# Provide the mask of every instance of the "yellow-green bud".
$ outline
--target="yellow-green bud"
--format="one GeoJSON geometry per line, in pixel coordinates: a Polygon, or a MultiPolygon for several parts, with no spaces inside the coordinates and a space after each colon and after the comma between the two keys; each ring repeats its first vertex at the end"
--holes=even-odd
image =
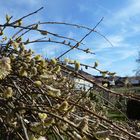
{"type": "Polygon", "coordinates": [[[33,58],[37,61],[41,61],[42,59],[40,55],[37,55],[33,58]]]}
{"type": "Polygon", "coordinates": [[[40,65],[40,66],[45,67],[46,63],[45,60],[41,60],[40,65]]]}
{"type": "Polygon", "coordinates": [[[80,123],[79,124],[78,128],[82,130],[80,131],[86,131],[84,132],[88,131],[88,121],[87,117],[84,117],[80,123]]]}
{"type": "Polygon", "coordinates": [[[19,72],[19,75],[25,77],[23,76],[27,77],[28,75],[27,71],[22,68],[21,68],[19,72]]]}
{"type": "Polygon", "coordinates": [[[17,26],[21,26],[22,22],[22,20],[18,20],[16,24],[17,26]]]}
{"type": "Polygon", "coordinates": [[[56,59],[51,59],[51,63],[54,65],[56,65],[57,61],[56,59]]]}
{"type": "Polygon", "coordinates": [[[59,107],[59,111],[66,111],[68,109],[68,105],[69,105],[67,101],[63,101],[61,105],[59,107]]]}
{"type": "Polygon", "coordinates": [[[32,59],[31,62],[31,66],[35,66],[35,59],[32,59]]]}
{"type": "Polygon", "coordinates": [[[42,84],[42,82],[40,81],[36,81],[34,82],[35,86],[40,87],[42,84]]]}
{"type": "Polygon", "coordinates": [[[29,56],[27,57],[26,58],[26,62],[30,62],[31,61],[31,57],[29,56]]]}
{"type": "Polygon", "coordinates": [[[37,74],[37,68],[35,67],[34,66],[31,70],[32,74],[35,75],[37,74]]]}
{"type": "Polygon", "coordinates": [[[47,118],[47,114],[45,113],[38,113],[39,118],[43,121],[47,118]]]}
{"type": "Polygon", "coordinates": [[[6,14],[6,22],[8,23],[10,20],[10,16],[6,14]]]}
{"type": "Polygon", "coordinates": [[[24,62],[23,61],[22,66],[25,68],[23,69],[28,69],[28,64],[24,62]]]}
{"type": "Polygon", "coordinates": [[[13,91],[11,87],[8,87],[4,92],[4,97],[7,98],[11,98],[13,95],[13,91]]]}
{"type": "Polygon", "coordinates": [[[14,41],[12,43],[13,48],[16,50],[18,49],[19,43],[18,43],[14,41]]]}
{"type": "Polygon", "coordinates": [[[76,61],[75,62],[75,69],[77,72],[80,68],[80,63],[76,61]]]}
{"type": "Polygon", "coordinates": [[[53,72],[57,72],[56,73],[60,72],[61,68],[58,64],[53,70],[53,72]]]}

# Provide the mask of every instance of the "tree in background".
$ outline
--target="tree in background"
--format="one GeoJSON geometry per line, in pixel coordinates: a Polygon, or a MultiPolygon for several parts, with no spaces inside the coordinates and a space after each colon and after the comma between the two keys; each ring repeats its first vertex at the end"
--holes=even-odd
{"type": "Polygon", "coordinates": [[[138,65],[138,68],[134,71],[136,71],[136,76],[140,76],[140,51],[138,54],[138,59],[136,61],[138,65]]]}

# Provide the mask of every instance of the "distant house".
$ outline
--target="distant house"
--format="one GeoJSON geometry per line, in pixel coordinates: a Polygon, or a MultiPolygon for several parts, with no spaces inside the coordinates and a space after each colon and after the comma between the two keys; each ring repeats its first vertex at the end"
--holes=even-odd
{"type": "MultiPolygon", "coordinates": [[[[136,86],[140,86],[140,77],[118,77],[120,76],[111,77],[95,76],[90,74],[86,72],[81,69],[81,70],[78,71],[80,74],[86,77],[91,80],[92,80],[97,83],[97,84],[102,85],[106,84],[108,88],[115,87],[136,86]]],[[[73,75],[73,76],[70,77],[75,83],[76,88],[79,89],[84,89],[86,90],[90,88],[88,87],[92,87],[95,85],[93,84],[92,83],[85,80],[79,77],[73,75]]],[[[66,66],[70,69],[73,70],[74,70],[74,67],[73,67],[69,65],[66,66]]]]}
{"type": "Polygon", "coordinates": [[[120,87],[129,86],[140,86],[140,77],[116,77],[115,79],[115,83],[116,87],[120,87]]]}
{"type": "Polygon", "coordinates": [[[124,83],[125,79],[124,77],[116,77],[114,78],[116,87],[124,87],[125,85],[125,81],[124,83]]]}
{"type": "Polygon", "coordinates": [[[130,77],[128,78],[131,85],[134,86],[140,86],[140,77],[130,77]]]}
{"type": "MultiPolygon", "coordinates": [[[[81,78],[77,78],[77,76],[74,80],[76,84],[76,88],[81,89],[87,90],[91,87],[93,87],[93,84],[92,83],[85,80],[81,78]]],[[[79,69],[79,73],[84,76],[92,80],[95,80],[95,78],[93,77],[94,76],[86,72],[81,69],[80,71],[79,69]]]]}

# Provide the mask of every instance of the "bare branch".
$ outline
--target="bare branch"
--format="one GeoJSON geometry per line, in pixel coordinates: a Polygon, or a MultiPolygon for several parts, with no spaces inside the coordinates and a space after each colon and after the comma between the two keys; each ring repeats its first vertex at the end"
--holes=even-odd
{"type": "Polygon", "coordinates": [[[77,43],[75,44],[77,45],[73,46],[74,47],[70,49],[65,52],[58,57],[57,58],[58,60],[63,56],[75,48],[79,47],[80,43],[89,35],[95,30],[98,25],[102,22],[103,18],[95,25],[95,27],[88,33],[77,43]]]}

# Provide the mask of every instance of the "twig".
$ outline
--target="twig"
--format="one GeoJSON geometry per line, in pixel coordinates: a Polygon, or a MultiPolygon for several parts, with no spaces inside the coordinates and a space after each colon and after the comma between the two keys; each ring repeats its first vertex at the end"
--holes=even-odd
{"type": "MultiPolygon", "coordinates": [[[[63,41],[59,42],[61,41],[49,40],[50,39],[45,40],[37,39],[38,40],[29,41],[27,45],[31,43],[38,43],[42,42],[47,43],[54,43],[61,44],[67,46],[71,47],[70,48],[74,47],[72,45],[61,42],[63,41]]],[[[76,49],[87,53],[86,50],[87,49],[82,49],[78,47],[76,49]]],[[[91,52],[87,52],[90,54],[94,54],[96,53],[89,51],[91,52]]],[[[23,43],[25,43],[24,41],[23,43]]]]}
{"type": "Polygon", "coordinates": [[[26,140],[29,140],[28,133],[27,135],[27,130],[24,124],[23,120],[21,116],[18,116],[21,122],[21,123],[23,130],[26,140]]]}
{"type": "MultiPolygon", "coordinates": [[[[54,24],[63,25],[74,26],[74,27],[86,29],[91,31],[92,29],[88,27],[81,25],[71,23],[61,22],[52,21],[48,22],[40,22],[37,24],[54,24]]],[[[94,30],[94,32],[95,32],[101,36],[113,47],[113,45],[108,38],[99,32],[100,31],[94,30]]]]}
{"type": "Polygon", "coordinates": [[[63,56],[75,48],[77,48],[82,41],[95,30],[98,25],[102,22],[103,18],[102,18],[95,26],[91,31],[90,29],[90,33],[89,31],[77,44],[76,42],[76,45],[72,47],[72,48],[68,50],[59,56],[57,57],[57,61],[58,60],[63,56]]]}
{"type": "MultiPolygon", "coordinates": [[[[68,120],[69,119],[62,118],[62,117],[52,113],[48,111],[45,111],[37,109],[26,107],[19,107],[15,108],[18,110],[22,109],[20,110],[24,109],[28,110],[26,109],[30,110],[37,111],[41,113],[45,113],[48,114],[53,117],[57,118],[62,121],[66,123],[67,123],[74,128],[79,131],[82,131],[78,129],[80,128],[76,127],[78,126],[76,125],[68,120]]],[[[83,130],[83,134],[84,134],[88,136],[93,138],[93,140],[99,140],[96,138],[92,135],[92,136],[88,133],[84,131],[83,130]]]]}
{"type": "Polygon", "coordinates": [[[44,8],[45,7],[42,7],[37,10],[22,17],[15,21],[11,23],[8,23],[12,25],[18,22],[19,21],[24,19],[34,14],[35,14],[44,8]]]}

